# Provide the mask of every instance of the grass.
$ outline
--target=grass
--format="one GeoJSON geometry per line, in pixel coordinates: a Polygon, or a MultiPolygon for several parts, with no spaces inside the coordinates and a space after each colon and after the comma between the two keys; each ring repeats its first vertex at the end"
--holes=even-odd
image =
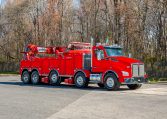
{"type": "Polygon", "coordinates": [[[0,72],[0,74],[10,75],[11,74],[19,74],[19,72],[0,72]]]}
{"type": "Polygon", "coordinates": [[[167,78],[161,78],[151,77],[147,79],[149,80],[148,81],[151,83],[156,83],[160,81],[167,81],[167,78]]]}
{"type": "Polygon", "coordinates": [[[160,78],[159,81],[167,81],[167,78],[160,78]]]}

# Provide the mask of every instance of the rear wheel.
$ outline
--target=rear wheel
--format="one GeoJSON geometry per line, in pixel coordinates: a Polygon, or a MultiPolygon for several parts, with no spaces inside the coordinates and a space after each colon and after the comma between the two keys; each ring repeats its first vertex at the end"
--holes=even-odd
{"type": "Polygon", "coordinates": [[[75,86],[79,88],[83,88],[88,86],[88,80],[82,72],[79,72],[79,74],[78,72],[74,78],[75,86]]]}
{"type": "Polygon", "coordinates": [[[22,80],[24,84],[29,84],[30,82],[30,75],[28,71],[24,71],[22,74],[21,79],[22,80]]]}
{"type": "Polygon", "coordinates": [[[31,80],[32,84],[36,85],[39,84],[40,80],[39,73],[37,71],[33,71],[31,75],[31,80]]]}
{"type": "Polygon", "coordinates": [[[57,72],[55,71],[51,71],[50,75],[49,76],[49,80],[51,85],[60,85],[61,81],[61,79],[59,77],[57,72]]]}
{"type": "Polygon", "coordinates": [[[104,87],[108,90],[118,90],[120,86],[120,84],[117,78],[113,73],[110,73],[106,75],[104,79],[104,87]]]}
{"type": "Polygon", "coordinates": [[[141,84],[127,84],[128,88],[132,90],[138,89],[143,85],[141,84]]]}

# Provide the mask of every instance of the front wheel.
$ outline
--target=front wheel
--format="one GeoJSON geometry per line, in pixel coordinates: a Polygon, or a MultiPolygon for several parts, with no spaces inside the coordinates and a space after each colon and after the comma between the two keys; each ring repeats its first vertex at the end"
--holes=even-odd
{"type": "Polygon", "coordinates": [[[120,84],[117,78],[113,73],[110,73],[106,75],[104,79],[104,87],[108,90],[118,90],[120,86],[120,84]]]}
{"type": "Polygon", "coordinates": [[[127,84],[128,88],[132,90],[138,89],[143,85],[141,84],[127,84]]]}

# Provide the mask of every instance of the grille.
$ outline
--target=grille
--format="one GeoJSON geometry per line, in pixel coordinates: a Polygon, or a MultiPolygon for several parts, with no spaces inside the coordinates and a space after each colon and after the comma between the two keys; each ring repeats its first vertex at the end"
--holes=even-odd
{"type": "Polygon", "coordinates": [[[144,65],[142,64],[133,64],[132,67],[132,73],[133,77],[143,77],[145,72],[144,69],[144,65]]]}

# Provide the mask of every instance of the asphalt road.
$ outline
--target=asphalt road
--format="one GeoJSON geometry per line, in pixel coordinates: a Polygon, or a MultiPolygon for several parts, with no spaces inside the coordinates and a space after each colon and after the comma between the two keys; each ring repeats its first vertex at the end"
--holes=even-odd
{"type": "Polygon", "coordinates": [[[122,119],[167,119],[167,84],[151,84],[153,85],[147,84],[143,85],[141,89],[134,91],[129,90],[126,86],[121,87],[120,91],[107,91],[103,89],[98,88],[96,85],[92,85],[85,89],[78,89],[73,86],[62,85],[55,87],[56,86],[42,85],[35,86],[29,85],[25,85],[20,81],[20,77],[16,76],[8,76],[2,77],[1,75],[0,80],[0,119],[122,119]]]}

